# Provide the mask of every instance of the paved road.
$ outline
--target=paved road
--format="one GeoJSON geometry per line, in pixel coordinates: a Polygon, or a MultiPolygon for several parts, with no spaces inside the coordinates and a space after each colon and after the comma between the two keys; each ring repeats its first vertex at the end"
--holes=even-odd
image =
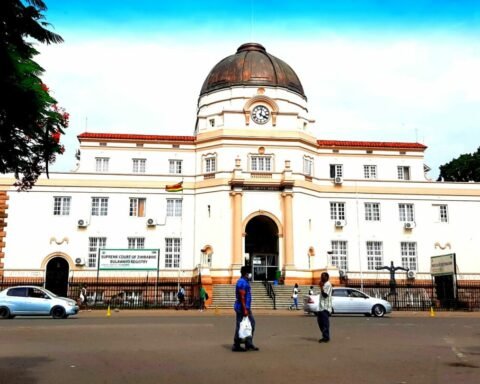
{"type": "Polygon", "coordinates": [[[65,320],[55,320],[39,318],[22,318],[0,321],[0,384],[7,383],[51,384],[60,383],[215,383],[354,383],[382,384],[419,383],[480,383],[480,316],[450,316],[440,315],[434,318],[412,315],[393,316],[380,319],[357,316],[332,317],[332,341],[328,344],[318,344],[319,332],[314,317],[296,313],[258,314],[255,343],[262,349],[258,352],[234,353],[230,351],[234,322],[232,314],[180,312],[113,312],[111,318],[100,312],[82,313],[78,317],[65,320]]]}

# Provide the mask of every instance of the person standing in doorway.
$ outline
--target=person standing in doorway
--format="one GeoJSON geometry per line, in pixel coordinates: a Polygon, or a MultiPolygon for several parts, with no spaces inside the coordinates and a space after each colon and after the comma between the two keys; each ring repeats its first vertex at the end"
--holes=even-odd
{"type": "Polygon", "coordinates": [[[332,285],[329,281],[329,275],[326,271],[321,274],[320,289],[319,306],[319,310],[317,313],[317,322],[320,330],[322,334],[322,338],[318,341],[321,343],[328,343],[330,340],[330,328],[329,317],[332,311],[332,285]]]}
{"type": "Polygon", "coordinates": [[[308,294],[310,295],[314,295],[314,290],[313,286],[310,286],[308,294]]]}
{"type": "Polygon", "coordinates": [[[253,343],[253,338],[255,330],[255,321],[251,309],[251,289],[249,281],[251,277],[250,268],[246,266],[242,266],[240,271],[241,275],[240,279],[237,282],[235,291],[236,293],[236,300],[234,306],[236,317],[236,324],[234,338],[234,343],[232,347],[232,351],[237,352],[256,351],[260,350],[253,343]],[[242,319],[248,316],[252,329],[252,336],[245,340],[245,349],[241,345],[241,340],[239,337],[239,330],[242,319]]]}
{"type": "Polygon", "coordinates": [[[289,308],[291,310],[295,309],[298,310],[298,296],[299,290],[298,285],[296,282],[292,292],[292,296],[293,302],[289,308]]]}

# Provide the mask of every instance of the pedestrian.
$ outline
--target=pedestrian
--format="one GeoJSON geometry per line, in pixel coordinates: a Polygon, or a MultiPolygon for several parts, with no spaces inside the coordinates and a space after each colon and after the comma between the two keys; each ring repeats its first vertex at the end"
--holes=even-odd
{"type": "Polygon", "coordinates": [[[202,312],[206,309],[205,305],[205,301],[208,299],[208,295],[203,285],[200,285],[200,289],[199,293],[200,299],[200,306],[199,311],[202,312]]]}
{"type": "Polygon", "coordinates": [[[185,290],[183,285],[180,285],[177,295],[178,302],[176,306],[176,310],[178,310],[180,306],[183,306],[184,310],[187,310],[185,296],[185,290]]]}
{"type": "Polygon", "coordinates": [[[293,289],[291,298],[293,299],[293,302],[289,308],[291,311],[295,307],[296,310],[298,310],[298,296],[299,290],[298,285],[296,282],[295,285],[293,289]]]}
{"type": "Polygon", "coordinates": [[[79,309],[86,309],[87,307],[87,288],[86,284],[83,284],[81,287],[78,301],[79,309]]]}
{"type": "Polygon", "coordinates": [[[308,293],[308,295],[314,295],[314,290],[313,286],[310,286],[308,293]]]}
{"type": "Polygon", "coordinates": [[[253,338],[255,330],[255,321],[251,309],[251,303],[252,299],[251,294],[251,289],[249,281],[251,278],[250,268],[246,266],[242,266],[240,271],[241,275],[240,279],[237,281],[235,290],[236,296],[236,300],[234,306],[236,317],[236,324],[234,338],[234,343],[232,347],[232,351],[237,352],[244,352],[249,350],[254,351],[260,350],[253,343],[253,338]],[[241,340],[239,337],[239,330],[241,321],[248,316],[252,329],[252,336],[245,339],[245,349],[241,345],[241,340]]]}
{"type": "Polygon", "coordinates": [[[322,338],[318,341],[321,343],[328,343],[330,340],[330,328],[329,317],[332,311],[332,285],[329,281],[329,275],[326,271],[321,274],[320,288],[319,305],[319,310],[317,313],[317,322],[320,330],[322,334],[322,338]]]}

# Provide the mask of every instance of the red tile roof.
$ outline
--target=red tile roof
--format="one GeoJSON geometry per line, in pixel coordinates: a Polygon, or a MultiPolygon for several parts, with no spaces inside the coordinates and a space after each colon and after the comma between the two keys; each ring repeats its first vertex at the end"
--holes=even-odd
{"type": "Polygon", "coordinates": [[[384,142],[362,141],[351,141],[329,140],[317,140],[317,144],[321,147],[336,147],[363,148],[370,148],[401,149],[424,150],[428,147],[420,143],[406,142],[384,142]]]}
{"type": "Polygon", "coordinates": [[[195,140],[195,136],[180,136],[158,135],[151,135],[129,134],[121,134],[101,133],[85,132],[77,136],[80,141],[83,139],[93,139],[112,140],[147,141],[175,141],[188,142],[193,143],[195,140]]]}

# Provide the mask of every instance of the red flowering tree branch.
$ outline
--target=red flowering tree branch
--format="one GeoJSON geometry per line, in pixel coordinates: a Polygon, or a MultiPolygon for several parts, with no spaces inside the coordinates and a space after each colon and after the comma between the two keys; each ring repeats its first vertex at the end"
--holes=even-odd
{"type": "Polygon", "coordinates": [[[48,165],[54,161],[57,155],[64,153],[64,148],[61,144],[61,137],[69,122],[69,115],[64,109],[58,106],[57,102],[51,95],[49,89],[40,78],[44,71],[33,59],[38,53],[33,46],[33,40],[47,44],[63,42],[61,37],[45,28],[49,24],[44,22],[42,12],[46,10],[46,5],[40,0],[1,0],[0,5],[0,73],[0,174],[13,173],[17,181],[15,185],[21,190],[30,189],[44,172],[48,174],[48,165]]]}

